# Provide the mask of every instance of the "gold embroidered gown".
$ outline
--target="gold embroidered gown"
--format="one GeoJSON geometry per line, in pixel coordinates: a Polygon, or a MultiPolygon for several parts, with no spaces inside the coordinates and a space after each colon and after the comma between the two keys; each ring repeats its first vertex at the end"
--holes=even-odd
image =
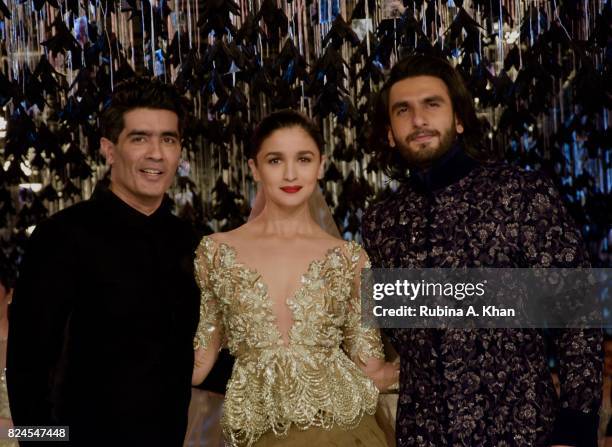
{"type": "Polygon", "coordinates": [[[289,344],[284,343],[273,312],[266,285],[257,271],[237,262],[235,250],[229,245],[204,236],[196,252],[195,268],[201,291],[200,321],[194,344],[195,348],[206,348],[216,330],[236,359],[231,379],[228,384],[222,422],[226,439],[233,446],[251,446],[261,437],[276,439],[271,433],[292,438],[297,430],[316,431],[319,440],[322,428],[337,435],[339,429],[352,431],[352,439],[359,438],[359,426],[369,425],[366,431],[378,430],[382,441],[377,442],[378,435],[364,434],[368,441],[364,445],[385,445],[384,436],[378,427],[371,427],[379,393],[373,383],[351,359],[384,358],[379,330],[362,328],[360,297],[354,291],[355,275],[359,275],[358,263],[368,258],[357,243],[349,242],[328,251],[322,259],[312,261],[301,279],[300,288],[287,300],[294,322],[288,334],[289,344]]]}

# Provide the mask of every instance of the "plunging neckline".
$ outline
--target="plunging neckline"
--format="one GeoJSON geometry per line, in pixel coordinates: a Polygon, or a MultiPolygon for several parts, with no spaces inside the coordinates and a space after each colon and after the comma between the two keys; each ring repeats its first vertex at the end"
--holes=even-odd
{"type": "Polygon", "coordinates": [[[286,334],[286,340],[279,326],[279,319],[273,309],[273,300],[270,294],[268,285],[262,274],[258,270],[239,260],[238,252],[236,248],[225,242],[218,241],[208,236],[219,248],[224,247],[230,251],[233,255],[232,266],[237,267],[247,272],[256,277],[254,285],[260,285],[263,289],[265,298],[264,303],[273,319],[272,325],[283,347],[289,347],[292,343],[292,332],[295,326],[295,316],[290,303],[300,294],[307,285],[307,281],[301,281],[305,277],[310,277],[313,268],[315,264],[319,264],[324,265],[332,254],[336,253],[342,256],[342,249],[349,243],[343,240],[343,245],[334,246],[326,250],[325,254],[315,258],[309,262],[305,272],[300,274],[298,280],[298,284],[294,291],[287,296],[284,300],[280,300],[288,309],[292,320],[286,334]]]}

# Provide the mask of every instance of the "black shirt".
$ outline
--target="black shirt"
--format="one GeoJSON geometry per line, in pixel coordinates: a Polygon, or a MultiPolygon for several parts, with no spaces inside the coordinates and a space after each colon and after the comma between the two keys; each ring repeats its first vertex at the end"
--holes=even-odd
{"type": "Polygon", "coordinates": [[[69,425],[72,445],[140,445],[181,446],[185,435],[193,364],[193,338],[199,317],[199,295],[193,274],[193,254],[197,240],[190,227],[171,214],[167,200],[149,217],[132,208],[107,189],[97,188],[92,198],[61,211],[39,225],[31,236],[11,309],[7,362],[7,381],[14,425],[69,425]]]}

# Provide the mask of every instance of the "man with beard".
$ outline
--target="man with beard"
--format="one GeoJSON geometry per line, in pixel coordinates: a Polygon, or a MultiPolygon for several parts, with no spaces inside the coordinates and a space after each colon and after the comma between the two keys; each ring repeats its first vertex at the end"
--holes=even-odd
{"type": "MultiPolygon", "coordinates": [[[[472,100],[458,72],[444,60],[427,56],[410,56],[395,65],[379,95],[374,116],[372,140],[379,163],[388,175],[401,183],[400,189],[387,198],[369,207],[363,219],[363,238],[374,267],[384,268],[481,267],[517,268],[536,267],[572,267],[589,265],[580,237],[551,182],[540,173],[530,172],[500,162],[488,161],[472,100]]],[[[401,359],[400,389],[396,430],[398,446],[548,446],[552,445],[595,446],[601,389],[601,332],[594,330],[563,330],[553,336],[560,362],[561,397],[557,398],[552,384],[542,335],[535,329],[482,329],[478,330],[424,329],[394,329],[387,332],[401,359]]]]}

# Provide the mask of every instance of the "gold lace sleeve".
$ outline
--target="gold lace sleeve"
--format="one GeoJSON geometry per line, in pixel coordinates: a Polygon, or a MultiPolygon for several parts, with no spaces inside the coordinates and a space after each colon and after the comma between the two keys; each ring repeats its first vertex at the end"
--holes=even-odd
{"type": "Polygon", "coordinates": [[[353,274],[353,281],[351,294],[347,309],[347,314],[345,324],[343,328],[343,348],[353,361],[359,361],[365,364],[369,358],[384,359],[383,347],[380,334],[380,330],[376,328],[367,328],[362,326],[361,303],[361,272],[362,268],[370,268],[369,258],[363,249],[357,244],[353,242],[349,244],[349,255],[350,263],[353,274]]]}
{"type": "Polygon", "coordinates": [[[214,269],[214,261],[216,250],[215,244],[210,237],[204,237],[197,248],[195,256],[195,269],[196,279],[200,289],[201,296],[198,327],[194,339],[194,349],[207,349],[209,346],[213,337],[218,336],[221,341],[224,335],[223,323],[221,316],[221,309],[217,298],[214,293],[211,281],[211,276],[214,269]]]}

